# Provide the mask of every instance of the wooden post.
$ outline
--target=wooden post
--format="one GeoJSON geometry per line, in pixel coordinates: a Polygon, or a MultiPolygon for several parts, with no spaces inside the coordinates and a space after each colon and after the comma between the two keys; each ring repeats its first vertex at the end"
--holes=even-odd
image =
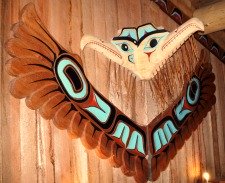
{"type": "Polygon", "coordinates": [[[200,19],[204,24],[205,28],[205,30],[203,34],[207,34],[221,30],[225,29],[225,0],[223,0],[223,1],[209,5],[205,7],[195,10],[193,16],[200,19]]]}

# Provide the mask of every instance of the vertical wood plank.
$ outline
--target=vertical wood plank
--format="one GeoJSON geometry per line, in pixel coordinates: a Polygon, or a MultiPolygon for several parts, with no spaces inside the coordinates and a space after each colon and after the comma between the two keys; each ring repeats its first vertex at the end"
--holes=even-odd
{"type": "MultiPolygon", "coordinates": [[[[54,150],[53,134],[53,129],[51,128],[55,128],[52,124],[51,126],[51,121],[43,119],[37,112],[36,120],[37,122],[37,182],[44,182],[46,183],[51,182],[55,182],[55,169],[54,150]]],[[[49,28],[49,11],[50,7],[49,5],[49,1],[46,0],[45,2],[39,0],[35,0],[35,4],[37,12],[39,16],[47,28],[48,30],[49,28]]]]}
{"type": "MultiPolygon", "coordinates": [[[[0,138],[1,136],[0,141],[0,182],[3,182],[3,151],[2,134],[2,123],[0,123],[0,138]]],[[[3,39],[4,41],[3,35],[3,31],[2,20],[1,18],[0,31],[0,39],[1,43],[0,48],[0,57],[2,60],[3,56],[3,48],[4,50],[3,43],[3,39]]],[[[0,74],[0,90],[2,94],[3,92],[2,79],[3,75],[2,71],[3,69],[1,65],[0,74]]],[[[2,118],[3,112],[3,102],[0,102],[0,121],[3,121],[3,116],[2,118]]],[[[3,16],[2,5],[3,7],[3,3],[1,0],[0,5],[0,13],[1,17],[3,16]]]]}
{"type": "Polygon", "coordinates": [[[1,30],[1,37],[2,35],[1,43],[2,47],[1,48],[1,104],[2,108],[1,113],[2,118],[1,122],[1,126],[2,132],[1,131],[2,147],[2,182],[20,182],[21,174],[20,150],[20,122],[19,117],[20,109],[19,107],[21,102],[9,95],[8,88],[8,84],[12,77],[9,77],[5,70],[4,65],[5,61],[10,58],[4,49],[4,44],[9,38],[11,34],[10,29],[12,24],[16,22],[18,19],[19,5],[19,1],[8,1],[4,0],[3,2],[2,0],[1,25],[2,25],[1,30]]]}
{"type": "MultiPolygon", "coordinates": [[[[53,156],[55,168],[54,175],[56,183],[57,182],[73,182],[74,177],[73,172],[74,174],[73,167],[72,163],[73,161],[73,152],[72,148],[73,148],[71,140],[65,130],[60,130],[58,129],[53,125],[52,141],[53,145],[53,156]]],[[[50,9],[49,18],[48,23],[49,21],[49,27],[50,31],[55,38],[60,43],[67,49],[71,49],[71,25],[70,27],[72,5],[70,0],[60,1],[55,1],[57,0],[53,1],[49,1],[49,5],[50,9]]]]}
{"type": "Polygon", "coordinates": [[[91,181],[89,181],[88,170],[88,158],[87,151],[82,144],[80,140],[81,139],[75,139],[77,140],[73,140],[73,147],[74,165],[74,182],[78,182],[80,183],[82,182],[87,183],[91,181]]]}
{"type": "MultiPolygon", "coordinates": [[[[105,23],[106,37],[107,41],[111,41],[112,38],[117,35],[117,30],[120,28],[118,24],[118,7],[117,0],[113,0],[111,1],[105,0],[105,23]]],[[[108,84],[109,91],[108,92],[108,99],[111,101],[115,102],[116,99],[117,103],[118,104],[119,100],[118,96],[116,92],[118,92],[119,91],[115,89],[119,87],[120,86],[115,83],[116,75],[120,73],[116,72],[115,73],[116,65],[116,64],[111,61],[107,60],[109,62],[108,79],[109,79],[108,84]]],[[[111,173],[110,177],[111,176],[110,182],[117,182],[119,181],[124,182],[125,180],[121,178],[123,175],[123,174],[119,168],[110,168],[111,173]]],[[[109,162],[107,167],[111,167],[110,166],[109,162]]],[[[121,107],[120,105],[117,105],[117,107],[121,107]]],[[[117,66],[117,70],[118,72],[118,68],[117,66]]]]}
{"type": "Polygon", "coordinates": [[[215,176],[215,166],[214,161],[213,144],[213,137],[212,132],[214,129],[212,127],[210,116],[211,115],[208,115],[203,124],[203,132],[204,144],[201,144],[205,146],[205,153],[204,151],[206,158],[207,156],[206,162],[206,166],[205,164],[206,170],[210,171],[211,176],[214,178],[215,176]]]}
{"type": "Polygon", "coordinates": [[[37,160],[38,158],[37,167],[37,182],[44,182],[46,183],[51,182],[55,182],[55,175],[54,177],[55,171],[54,151],[54,149],[52,139],[52,128],[54,128],[50,125],[50,121],[43,120],[40,116],[37,116],[37,147],[38,151],[37,160]]]}
{"type": "Polygon", "coordinates": [[[217,123],[213,125],[218,128],[214,130],[218,132],[214,135],[214,139],[217,140],[218,145],[217,143],[218,148],[215,147],[214,150],[217,155],[216,159],[217,163],[220,162],[218,166],[218,164],[214,165],[217,166],[218,171],[216,173],[218,177],[220,172],[220,177],[225,177],[225,159],[224,155],[225,151],[225,126],[224,121],[225,115],[223,111],[223,109],[225,106],[225,99],[224,92],[223,92],[225,88],[225,79],[224,74],[225,69],[224,64],[218,62],[217,58],[214,57],[216,56],[211,55],[211,58],[213,66],[213,70],[216,76],[216,80],[215,81],[217,88],[216,92],[217,102],[215,106],[212,111],[212,123],[217,123]]]}
{"type": "Polygon", "coordinates": [[[35,111],[30,110],[25,108],[26,107],[25,102],[24,100],[21,100],[20,105],[21,110],[20,111],[20,136],[21,156],[21,182],[27,182],[32,181],[37,182],[37,131],[37,124],[35,111]]]}
{"type": "MultiPolygon", "coordinates": [[[[82,35],[88,34],[92,34],[94,29],[94,25],[93,8],[93,1],[87,0],[83,0],[82,3],[82,20],[83,24],[82,35]]],[[[84,68],[86,75],[90,82],[94,85],[96,84],[95,74],[96,64],[94,61],[94,57],[95,53],[94,51],[90,49],[85,49],[82,55],[82,60],[84,60],[84,68]],[[90,67],[91,65],[91,69],[87,69],[90,67]]]]}
{"type": "MultiPolygon", "coordinates": [[[[37,182],[38,178],[37,171],[37,166],[38,164],[37,159],[38,155],[37,142],[37,114],[35,111],[27,109],[25,102],[25,100],[21,100],[20,105],[20,134],[21,157],[21,182],[27,182],[32,181],[37,182]]],[[[25,0],[24,0],[20,2],[20,9],[21,9],[29,2],[25,0]]]]}
{"type": "MultiPolygon", "coordinates": [[[[106,15],[107,15],[109,11],[113,11],[112,10],[106,11],[107,9],[107,1],[103,0],[94,0],[93,3],[93,8],[94,26],[93,33],[95,36],[107,41],[111,41],[106,39],[107,37],[107,32],[110,31],[110,27],[106,27],[106,21],[107,23],[106,15]]],[[[109,85],[110,81],[109,74],[109,67],[110,63],[108,59],[103,56],[102,54],[95,52],[95,58],[94,62],[96,63],[96,80],[98,81],[95,86],[107,99],[109,95],[109,85]]],[[[108,161],[104,160],[100,160],[95,154],[95,159],[97,159],[96,163],[98,171],[95,173],[99,174],[98,177],[99,179],[92,181],[95,182],[103,182],[112,181],[113,177],[112,171],[112,167],[110,166],[108,161]]]]}
{"type": "MultiPolygon", "coordinates": [[[[83,34],[92,34],[93,36],[94,30],[95,17],[94,10],[94,4],[95,4],[94,0],[88,1],[89,0],[85,0],[83,1],[82,2],[82,8],[83,28],[83,34]]],[[[89,80],[93,85],[95,87],[99,85],[97,85],[98,81],[96,79],[97,66],[96,53],[92,50],[88,49],[84,51],[84,55],[83,60],[84,58],[85,73],[86,73],[89,80]]],[[[89,183],[90,182],[95,182],[93,181],[99,182],[99,173],[97,170],[99,167],[99,160],[94,153],[94,151],[87,151],[87,166],[88,168],[86,173],[87,173],[89,183]]]]}
{"type": "MultiPolygon", "coordinates": [[[[70,29],[71,39],[71,43],[70,48],[73,52],[79,54],[77,55],[82,55],[82,53],[80,49],[80,41],[83,34],[84,27],[83,20],[83,10],[82,12],[83,1],[79,0],[75,0],[77,1],[70,1],[71,5],[72,5],[70,21],[71,21],[70,25],[71,31],[70,29]]],[[[87,152],[81,142],[80,139],[74,139],[72,142],[72,159],[74,178],[74,182],[89,182],[88,173],[88,157],[87,152]]],[[[82,58],[83,64],[85,66],[84,58],[83,60],[82,58]]]]}

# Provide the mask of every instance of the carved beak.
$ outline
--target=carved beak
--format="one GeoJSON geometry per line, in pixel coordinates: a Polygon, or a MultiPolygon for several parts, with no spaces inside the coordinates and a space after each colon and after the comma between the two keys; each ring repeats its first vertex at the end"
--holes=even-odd
{"type": "Polygon", "coordinates": [[[202,22],[198,19],[196,18],[192,18],[183,24],[175,30],[170,33],[166,38],[158,47],[156,50],[152,55],[151,61],[157,63],[163,62],[171,56],[172,56],[174,52],[176,52],[187,39],[193,34],[198,31],[204,31],[204,26],[202,22]]]}
{"type": "Polygon", "coordinates": [[[108,58],[121,65],[122,65],[122,57],[121,55],[114,46],[110,43],[105,42],[102,40],[98,38],[94,37],[90,35],[84,35],[81,40],[81,41],[80,45],[82,50],[86,47],[92,48],[93,49],[101,53],[108,58]]]}

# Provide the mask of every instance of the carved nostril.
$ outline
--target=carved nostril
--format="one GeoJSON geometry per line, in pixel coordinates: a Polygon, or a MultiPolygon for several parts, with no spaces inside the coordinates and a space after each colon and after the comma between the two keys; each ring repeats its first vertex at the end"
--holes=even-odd
{"type": "Polygon", "coordinates": [[[147,54],[150,59],[150,56],[152,52],[145,52],[145,54],[147,54]]]}
{"type": "Polygon", "coordinates": [[[149,60],[150,62],[150,57],[151,55],[155,50],[151,52],[143,52],[148,55],[149,60]]]}

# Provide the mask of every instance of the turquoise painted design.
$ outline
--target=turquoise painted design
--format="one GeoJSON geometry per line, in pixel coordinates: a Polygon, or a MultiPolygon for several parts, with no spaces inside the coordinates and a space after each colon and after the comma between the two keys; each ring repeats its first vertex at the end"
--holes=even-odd
{"type": "MultiPolygon", "coordinates": [[[[139,29],[133,28],[127,28],[123,29],[121,33],[118,37],[129,37],[135,40],[136,41],[137,41],[143,37],[148,33],[154,32],[155,31],[159,29],[157,29],[151,24],[146,24],[148,25],[144,25],[137,28],[139,29]]],[[[164,28],[160,27],[159,30],[161,30],[164,28]]]]}
{"type": "Polygon", "coordinates": [[[191,111],[187,109],[182,108],[184,107],[184,96],[183,99],[181,101],[175,109],[175,114],[179,122],[180,121],[181,122],[187,115],[191,113],[191,111]]]}
{"type": "Polygon", "coordinates": [[[177,128],[176,128],[171,120],[167,120],[163,127],[163,129],[161,128],[158,129],[154,132],[153,137],[155,149],[155,151],[157,151],[163,147],[165,145],[171,140],[173,134],[174,134],[178,131],[177,128]]]}
{"type": "Polygon", "coordinates": [[[143,143],[143,138],[140,133],[136,132],[138,131],[133,131],[132,135],[131,135],[129,143],[127,147],[127,149],[132,149],[130,150],[138,149],[136,150],[143,154],[145,154],[144,149],[144,145],[143,147],[144,141],[143,143]]]}
{"type": "Polygon", "coordinates": [[[100,122],[105,123],[106,123],[110,115],[111,111],[111,110],[108,104],[103,101],[98,95],[94,93],[95,98],[97,103],[100,108],[98,108],[94,106],[89,107],[85,108],[88,111],[94,115],[100,122]]]}
{"type": "Polygon", "coordinates": [[[62,82],[63,85],[70,97],[76,100],[80,100],[84,98],[87,94],[87,87],[86,80],[82,72],[79,67],[70,60],[66,59],[61,59],[59,63],[56,70],[59,77],[62,82]],[[73,85],[68,78],[65,73],[64,70],[67,66],[71,66],[77,73],[81,79],[82,86],[83,86],[81,91],[78,92],[74,91],[73,86],[73,85]]]}
{"type": "Polygon", "coordinates": [[[194,78],[191,79],[193,80],[191,80],[187,90],[187,100],[190,105],[196,105],[200,97],[200,83],[199,78],[198,80],[195,76],[194,78]],[[195,83],[197,88],[194,94],[194,98],[193,100],[190,96],[190,92],[194,93],[192,92],[194,91],[190,91],[191,89],[191,84],[194,82],[195,83]]]}
{"type": "Polygon", "coordinates": [[[163,130],[167,139],[167,141],[170,141],[172,137],[172,135],[176,133],[177,131],[177,130],[172,121],[170,120],[168,120],[165,124],[163,130]]]}
{"type": "Polygon", "coordinates": [[[123,29],[121,35],[120,33],[119,37],[130,37],[134,39],[135,40],[139,39],[137,37],[136,29],[123,29]]]}
{"type": "Polygon", "coordinates": [[[139,27],[137,33],[138,31],[138,36],[140,40],[145,34],[146,36],[146,33],[149,33],[154,31],[157,30],[153,25],[149,24],[147,25],[146,25],[139,27]]]}
{"type": "Polygon", "coordinates": [[[153,136],[155,148],[155,151],[158,151],[160,149],[162,149],[160,148],[168,143],[168,142],[165,135],[163,131],[164,130],[160,128],[154,132],[153,136]]]}
{"type": "Polygon", "coordinates": [[[126,146],[130,131],[129,127],[124,123],[122,122],[120,122],[117,126],[116,130],[112,136],[117,137],[115,138],[120,138],[125,145],[126,146]]]}
{"type": "Polygon", "coordinates": [[[128,145],[127,144],[128,139],[130,134],[130,129],[128,125],[126,125],[122,120],[117,126],[115,132],[111,135],[117,138],[121,139],[125,146],[127,145],[127,149],[132,150],[137,149],[140,153],[145,154],[144,149],[144,145],[143,138],[139,132],[135,131],[132,132],[128,145]]]}

